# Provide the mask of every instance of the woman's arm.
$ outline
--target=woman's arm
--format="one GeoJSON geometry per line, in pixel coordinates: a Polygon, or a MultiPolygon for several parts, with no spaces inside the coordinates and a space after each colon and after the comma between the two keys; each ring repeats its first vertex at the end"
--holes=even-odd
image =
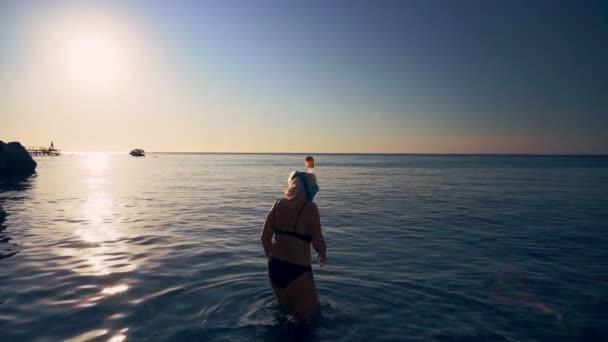
{"type": "Polygon", "coordinates": [[[270,250],[272,246],[272,237],[274,233],[275,226],[274,217],[274,211],[277,202],[276,202],[268,213],[266,219],[261,236],[261,240],[264,250],[266,257],[270,257],[270,250]]]}
{"type": "Polygon", "coordinates": [[[310,232],[311,236],[312,243],[315,250],[318,253],[319,261],[321,267],[325,264],[326,256],[326,244],[322,232],[319,212],[317,207],[314,203],[311,207],[313,211],[313,221],[310,232]]]}

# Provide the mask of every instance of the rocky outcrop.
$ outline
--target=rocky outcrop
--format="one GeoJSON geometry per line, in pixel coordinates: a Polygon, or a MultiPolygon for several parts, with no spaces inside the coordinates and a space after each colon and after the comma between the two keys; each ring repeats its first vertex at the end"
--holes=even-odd
{"type": "Polygon", "coordinates": [[[11,142],[7,144],[0,140],[0,175],[26,175],[34,173],[36,168],[37,164],[23,146],[18,142],[11,142]]]}

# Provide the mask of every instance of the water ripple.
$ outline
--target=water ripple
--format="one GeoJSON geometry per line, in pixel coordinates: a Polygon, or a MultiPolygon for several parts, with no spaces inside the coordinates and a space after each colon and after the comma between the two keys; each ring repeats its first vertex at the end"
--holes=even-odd
{"type": "Polygon", "coordinates": [[[259,236],[264,217],[274,199],[279,198],[288,172],[302,164],[301,155],[161,155],[157,158],[136,159],[118,155],[92,154],[39,159],[38,174],[28,179],[0,180],[0,341],[36,340],[103,341],[147,340],[242,341],[381,341],[410,340],[433,341],[608,340],[605,323],[608,319],[608,235],[608,158],[590,157],[390,156],[318,156],[321,191],[317,200],[329,249],[326,268],[312,264],[321,302],[322,316],[312,328],[301,327],[282,313],[269,287],[259,236]]]}

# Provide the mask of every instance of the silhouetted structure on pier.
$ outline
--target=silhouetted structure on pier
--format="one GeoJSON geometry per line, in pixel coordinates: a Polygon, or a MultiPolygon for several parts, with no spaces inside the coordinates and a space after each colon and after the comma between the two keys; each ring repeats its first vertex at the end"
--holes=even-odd
{"type": "Polygon", "coordinates": [[[50,147],[31,146],[27,147],[26,148],[26,149],[30,155],[35,156],[60,156],[62,152],[54,147],[54,144],[51,140],[51,144],[50,147]]]}

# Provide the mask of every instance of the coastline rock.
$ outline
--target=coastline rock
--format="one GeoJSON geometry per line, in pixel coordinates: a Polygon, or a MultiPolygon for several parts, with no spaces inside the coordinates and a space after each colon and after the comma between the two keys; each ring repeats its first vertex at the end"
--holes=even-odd
{"type": "Polygon", "coordinates": [[[11,142],[7,144],[0,140],[0,175],[25,175],[34,173],[36,168],[37,164],[23,146],[18,142],[11,142]]]}

